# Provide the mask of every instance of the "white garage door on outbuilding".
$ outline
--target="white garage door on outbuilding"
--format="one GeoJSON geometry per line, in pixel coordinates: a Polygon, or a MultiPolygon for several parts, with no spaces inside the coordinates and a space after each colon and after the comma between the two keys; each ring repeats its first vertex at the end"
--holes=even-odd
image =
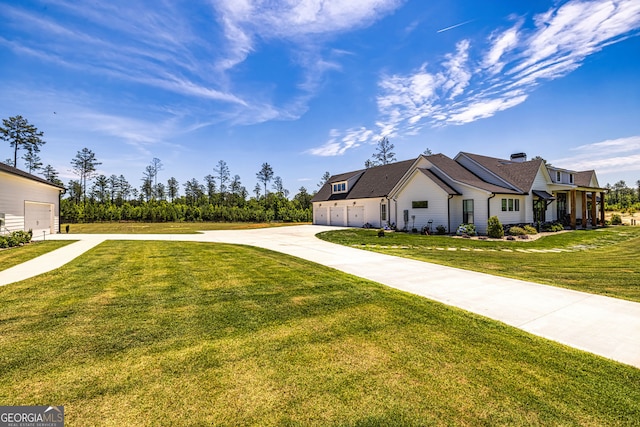
{"type": "Polygon", "coordinates": [[[346,226],[345,217],[345,208],[342,206],[337,206],[335,207],[330,207],[330,225],[341,226],[346,226]]]}
{"type": "Polygon", "coordinates": [[[323,207],[314,207],[314,224],[319,225],[329,225],[329,219],[327,213],[327,208],[323,207]]]}
{"type": "Polygon", "coordinates": [[[54,205],[49,203],[31,202],[25,200],[25,230],[32,230],[34,236],[40,236],[44,231],[48,234],[54,233],[54,205]]]}
{"type": "Polygon", "coordinates": [[[350,227],[363,227],[365,222],[364,221],[364,206],[349,206],[347,210],[347,225],[350,227]]]}

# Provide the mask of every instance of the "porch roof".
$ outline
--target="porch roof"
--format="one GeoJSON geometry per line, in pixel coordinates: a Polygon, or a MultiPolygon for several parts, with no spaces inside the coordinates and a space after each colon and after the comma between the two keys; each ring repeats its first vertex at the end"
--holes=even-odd
{"type": "Polygon", "coordinates": [[[543,190],[532,190],[533,195],[545,200],[554,200],[557,198],[556,197],[549,193],[543,190]]]}

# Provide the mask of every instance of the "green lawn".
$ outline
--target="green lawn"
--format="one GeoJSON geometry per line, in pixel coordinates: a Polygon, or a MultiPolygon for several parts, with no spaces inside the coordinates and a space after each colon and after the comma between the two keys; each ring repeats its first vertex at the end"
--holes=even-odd
{"type": "Polygon", "coordinates": [[[15,247],[7,249],[0,249],[0,271],[4,270],[54,250],[71,243],[71,241],[33,241],[27,245],[20,247],[15,247]]]}
{"type": "Polygon", "coordinates": [[[61,227],[62,234],[66,232],[66,226],[69,225],[70,229],[69,233],[88,234],[193,234],[199,231],[216,230],[235,230],[300,225],[306,223],[283,223],[279,222],[265,223],[251,223],[241,222],[237,223],[223,222],[174,222],[156,223],[134,222],[106,222],[104,223],[70,224],[63,224],[61,227]]]}
{"type": "Polygon", "coordinates": [[[57,271],[0,288],[0,401],[4,405],[65,405],[66,426],[180,425],[341,425],[345,426],[428,425],[635,425],[640,417],[640,370],[547,341],[494,321],[295,258],[252,247],[202,243],[113,241],[104,243],[57,271]]]}
{"type": "Polygon", "coordinates": [[[379,238],[376,230],[350,229],[320,233],[318,237],[332,242],[378,252],[476,271],[526,280],[640,302],[640,227],[610,227],[604,229],[580,231],[553,234],[534,241],[482,241],[439,236],[427,236],[404,233],[385,233],[385,238],[379,238]],[[533,252],[530,250],[541,251],[559,250],[556,252],[533,252]],[[530,252],[518,252],[526,249],[530,252]]]}

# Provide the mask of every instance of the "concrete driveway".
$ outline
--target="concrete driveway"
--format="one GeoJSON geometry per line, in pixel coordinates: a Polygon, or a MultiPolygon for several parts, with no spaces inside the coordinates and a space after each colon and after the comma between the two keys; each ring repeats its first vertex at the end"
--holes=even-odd
{"type": "Polygon", "coordinates": [[[105,240],[155,240],[244,244],[268,249],[295,256],[392,287],[491,318],[539,336],[640,368],[640,304],[622,300],[448,267],[371,252],[321,241],[315,237],[315,233],[338,228],[321,226],[304,225],[298,226],[234,231],[208,231],[195,235],[52,235],[49,239],[80,241],[0,273],[0,285],[22,280],[59,267],[105,240]]]}

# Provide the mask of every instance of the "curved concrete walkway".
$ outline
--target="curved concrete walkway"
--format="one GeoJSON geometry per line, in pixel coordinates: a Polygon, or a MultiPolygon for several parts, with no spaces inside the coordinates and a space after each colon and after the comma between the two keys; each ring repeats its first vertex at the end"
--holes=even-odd
{"type": "Polygon", "coordinates": [[[260,247],[295,256],[361,277],[491,318],[539,336],[640,368],[640,303],[633,302],[448,267],[371,252],[321,241],[315,237],[315,233],[336,228],[332,227],[306,225],[239,231],[211,231],[190,235],[53,235],[49,239],[79,241],[10,269],[0,272],[0,285],[25,279],[59,267],[106,240],[164,240],[194,242],[213,242],[242,244],[260,247]]]}

